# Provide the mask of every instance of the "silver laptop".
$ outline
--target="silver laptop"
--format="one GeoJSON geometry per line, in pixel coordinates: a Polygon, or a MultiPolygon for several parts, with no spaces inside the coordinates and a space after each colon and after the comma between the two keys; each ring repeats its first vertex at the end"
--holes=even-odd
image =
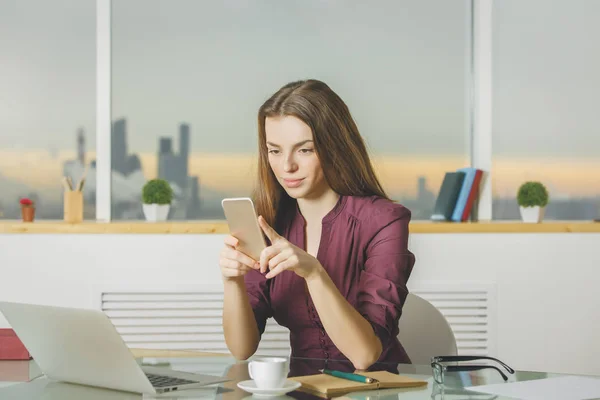
{"type": "Polygon", "coordinates": [[[175,371],[165,368],[140,366],[110,320],[102,311],[94,310],[46,306],[20,303],[0,302],[0,310],[42,371],[47,377],[54,380],[139,393],[155,394],[200,387],[228,381],[228,378],[175,371]]]}

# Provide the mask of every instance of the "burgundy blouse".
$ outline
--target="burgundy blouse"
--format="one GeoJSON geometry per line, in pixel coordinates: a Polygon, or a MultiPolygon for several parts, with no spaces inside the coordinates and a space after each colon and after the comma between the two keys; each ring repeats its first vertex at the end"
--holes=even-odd
{"type": "MultiPolygon", "coordinates": [[[[343,296],[369,321],[382,344],[383,350],[378,362],[411,363],[409,358],[397,338],[399,318],[408,292],[406,285],[415,262],[415,257],[408,249],[408,229],[411,213],[406,207],[375,196],[367,197],[340,196],[336,206],[322,219],[322,232],[317,258],[343,296]]],[[[260,333],[264,332],[266,320],[271,317],[290,330],[291,357],[321,358],[335,360],[348,360],[336,347],[325,331],[308,292],[304,280],[291,271],[285,271],[268,281],[259,271],[252,270],[245,275],[246,287],[260,333]]],[[[295,214],[290,225],[280,234],[299,248],[306,250],[305,239],[305,220],[296,206],[295,214]]]]}

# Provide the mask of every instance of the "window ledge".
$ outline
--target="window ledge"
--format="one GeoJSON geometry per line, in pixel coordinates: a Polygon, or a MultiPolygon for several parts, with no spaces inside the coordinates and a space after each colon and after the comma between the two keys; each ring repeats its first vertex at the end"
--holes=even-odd
{"type": "MultiPolygon", "coordinates": [[[[117,221],[108,223],[91,221],[77,224],[72,224],[59,221],[42,220],[29,223],[13,220],[0,220],[0,233],[7,234],[29,233],[46,234],[214,234],[225,234],[229,232],[227,223],[221,220],[209,221],[175,221],[154,223],[142,221],[117,221]]],[[[591,221],[550,221],[537,224],[524,223],[517,221],[472,222],[458,223],[419,221],[412,221],[409,228],[411,233],[570,233],[600,233],[600,223],[591,221]]]]}

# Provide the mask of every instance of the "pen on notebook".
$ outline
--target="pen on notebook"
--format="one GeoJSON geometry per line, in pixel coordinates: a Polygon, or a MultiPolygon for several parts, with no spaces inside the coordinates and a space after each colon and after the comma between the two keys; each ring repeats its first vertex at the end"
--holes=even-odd
{"type": "Polygon", "coordinates": [[[373,383],[378,381],[373,378],[357,374],[333,370],[323,369],[319,371],[325,374],[337,377],[344,379],[355,381],[363,383],[373,383]]]}

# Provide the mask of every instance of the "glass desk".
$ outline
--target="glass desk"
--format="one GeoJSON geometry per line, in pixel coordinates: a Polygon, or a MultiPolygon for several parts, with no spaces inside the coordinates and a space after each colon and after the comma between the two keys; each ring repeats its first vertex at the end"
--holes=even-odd
{"type": "MultiPolygon", "coordinates": [[[[232,356],[189,352],[189,357],[182,351],[175,357],[160,356],[156,357],[138,357],[138,364],[158,366],[177,370],[229,377],[231,381],[199,389],[185,390],[158,395],[144,395],[52,381],[43,376],[34,361],[0,361],[0,399],[45,399],[68,400],[72,399],[101,400],[131,400],[160,398],[175,399],[214,399],[233,400],[242,399],[253,400],[258,399],[281,400],[316,400],[321,398],[298,390],[279,397],[257,397],[238,388],[236,383],[249,379],[246,362],[237,362],[232,356]]],[[[447,373],[444,386],[439,385],[433,381],[431,365],[389,364],[377,363],[368,370],[386,370],[426,381],[428,386],[406,389],[384,389],[350,393],[342,397],[347,400],[424,399],[428,400],[455,399],[492,399],[503,400],[509,398],[467,391],[464,387],[504,382],[499,374],[492,370],[447,373]]],[[[354,370],[349,362],[313,359],[294,358],[290,359],[290,376],[295,376],[315,374],[322,368],[337,369],[351,372],[354,370]]],[[[560,374],[517,371],[508,381],[522,381],[557,376],[560,374]]]]}

